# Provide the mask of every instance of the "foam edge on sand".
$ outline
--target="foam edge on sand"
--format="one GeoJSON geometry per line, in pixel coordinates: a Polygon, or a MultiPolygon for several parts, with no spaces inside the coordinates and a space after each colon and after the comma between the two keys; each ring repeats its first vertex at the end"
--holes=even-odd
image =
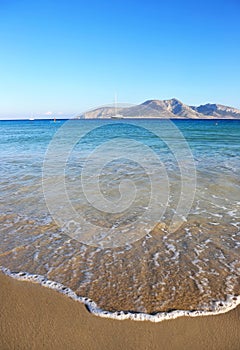
{"type": "Polygon", "coordinates": [[[227,295],[226,300],[214,301],[211,306],[212,310],[210,311],[206,310],[196,310],[192,311],[188,310],[175,310],[167,312],[159,312],[155,314],[140,313],[136,313],[127,311],[118,311],[112,312],[104,310],[98,307],[96,303],[92,300],[86,297],[79,296],[69,288],[60,283],[47,279],[43,276],[35,274],[30,274],[26,272],[17,272],[11,271],[7,268],[0,266],[0,270],[6,275],[18,280],[23,281],[27,281],[39,284],[43,286],[57,291],[67,296],[76,301],[80,302],[84,304],[88,310],[92,314],[100,317],[113,319],[120,320],[124,320],[128,319],[136,321],[148,321],[157,323],[166,320],[176,319],[176,318],[185,316],[192,317],[205,316],[209,316],[221,314],[225,313],[237,307],[240,303],[240,295],[236,296],[232,295],[227,295]]]}

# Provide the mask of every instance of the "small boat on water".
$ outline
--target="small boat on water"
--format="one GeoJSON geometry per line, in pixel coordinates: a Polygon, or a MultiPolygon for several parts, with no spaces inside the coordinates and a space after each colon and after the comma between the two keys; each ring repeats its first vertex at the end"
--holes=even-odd
{"type": "Polygon", "coordinates": [[[119,114],[114,114],[116,115],[111,116],[111,119],[124,119],[123,115],[119,114]]]}
{"type": "Polygon", "coordinates": [[[117,113],[117,108],[118,110],[117,103],[117,95],[115,92],[115,102],[114,104],[115,114],[110,117],[112,119],[124,119],[123,115],[117,113]]]}
{"type": "Polygon", "coordinates": [[[29,121],[34,121],[35,119],[33,114],[32,112],[29,118],[29,121]]]}

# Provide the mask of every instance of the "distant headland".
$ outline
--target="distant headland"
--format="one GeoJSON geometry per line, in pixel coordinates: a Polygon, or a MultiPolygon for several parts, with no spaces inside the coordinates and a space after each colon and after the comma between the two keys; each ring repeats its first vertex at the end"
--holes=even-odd
{"type": "Polygon", "coordinates": [[[133,118],[145,118],[168,119],[240,119],[240,110],[235,108],[218,104],[212,104],[208,103],[200,106],[188,106],[175,98],[167,100],[148,100],[141,104],[128,107],[124,107],[118,106],[116,111],[116,106],[106,106],[91,110],[87,112],[83,113],[76,117],[76,119],[113,119],[120,118],[118,119],[133,118]]]}

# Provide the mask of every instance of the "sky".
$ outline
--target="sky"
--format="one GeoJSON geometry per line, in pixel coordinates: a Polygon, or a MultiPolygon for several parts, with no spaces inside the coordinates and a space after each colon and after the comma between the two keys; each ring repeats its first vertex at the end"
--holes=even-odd
{"type": "Polygon", "coordinates": [[[191,0],[145,1],[125,0],[51,1],[0,0],[0,119],[27,118],[33,115],[49,118],[55,115],[60,117],[74,115],[98,106],[113,103],[116,92],[120,103],[138,104],[150,99],[168,99],[174,97],[189,105],[198,105],[206,103],[219,103],[240,108],[240,0],[196,1],[191,0]]]}

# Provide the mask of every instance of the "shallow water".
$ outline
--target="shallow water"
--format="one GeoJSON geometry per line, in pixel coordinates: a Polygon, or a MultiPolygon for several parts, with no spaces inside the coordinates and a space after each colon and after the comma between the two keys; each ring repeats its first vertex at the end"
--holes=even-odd
{"type": "MultiPolygon", "coordinates": [[[[181,174],[179,161],[186,161],[186,153],[175,154],[168,148],[169,144],[182,150],[182,140],[176,138],[167,122],[158,120],[136,121],[138,127],[117,121],[104,121],[74,121],[66,138],[72,139],[77,128],[87,132],[89,125],[94,129],[75,145],[68,159],[65,171],[65,183],[71,203],[75,211],[94,226],[93,231],[86,226],[81,227],[80,236],[71,235],[65,226],[51,215],[45,202],[42,185],[42,170],[44,157],[50,141],[65,122],[54,123],[50,121],[0,121],[0,164],[1,185],[0,213],[1,227],[0,264],[14,271],[26,271],[33,274],[40,274],[51,280],[63,283],[79,295],[93,299],[103,309],[111,311],[122,310],[149,313],[176,309],[193,310],[212,310],[215,300],[225,301],[228,295],[240,295],[240,261],[239,256],[240,238],[240,141],[240,121],[222,121],[179,120],[174,122],[184,136],[191,150],[196,170],[196,188],[190,211],[182,219],[181,226],[174,232],[168,229],[181,195],[181,174]],[[135,202],[120,214],[104,212],[92,207],[84,195],[80,179],[86,157],[98,146],[112,139],[112,137],[126,137],[147,145],[160,159],[166,170],[152,175],[152,181],[160,179],[159,220],[154,221],[149,212],[148,198],[151,188],[150,176],[137,162],[115,157],[99,171],[100,157],[91,158],[91,166],[98,172],[101,191],[108,200],[113,202],[122,198],[118,187],[124,178],[136,184],[135,202]],[[98,235],[105,229],[116,228],[117,235],[119,227],[124,229],[130,227],[131,231],[123,240],[114,238],[116,245],[106,244],[108,238],[98,235]],[[164,135],[164,140],[159,140],[148,128],[164,135]],[[166,173],[169,187],[167,192],[165,179],[166,173]],[[138,220],[144,211],[144,221],[138,220]]],[[[51,195],[59,198],[58,178],[55,172],[49,180],[53,190],[51,195]]],[[[93,191],[95,178],[88,177],[88,189],[93,191]]],[[[150,169],[155,166],[154,159],[147,159],[150,169]]],[[[64,209],[59,201],[56,211],[61,213],[64,209]]],[[[62,139],[59,152],[63,150],[67,141],[62,139]]],[[[190,181],[188,190],[193,190],[190,181]]],[[[194,178],[189,173],[189,181],[194,178]]],[[[110,155],[113,149],[107,149],[110,155]]],[[[127,144],[121,143],[122,149],[127,144]]]]}

